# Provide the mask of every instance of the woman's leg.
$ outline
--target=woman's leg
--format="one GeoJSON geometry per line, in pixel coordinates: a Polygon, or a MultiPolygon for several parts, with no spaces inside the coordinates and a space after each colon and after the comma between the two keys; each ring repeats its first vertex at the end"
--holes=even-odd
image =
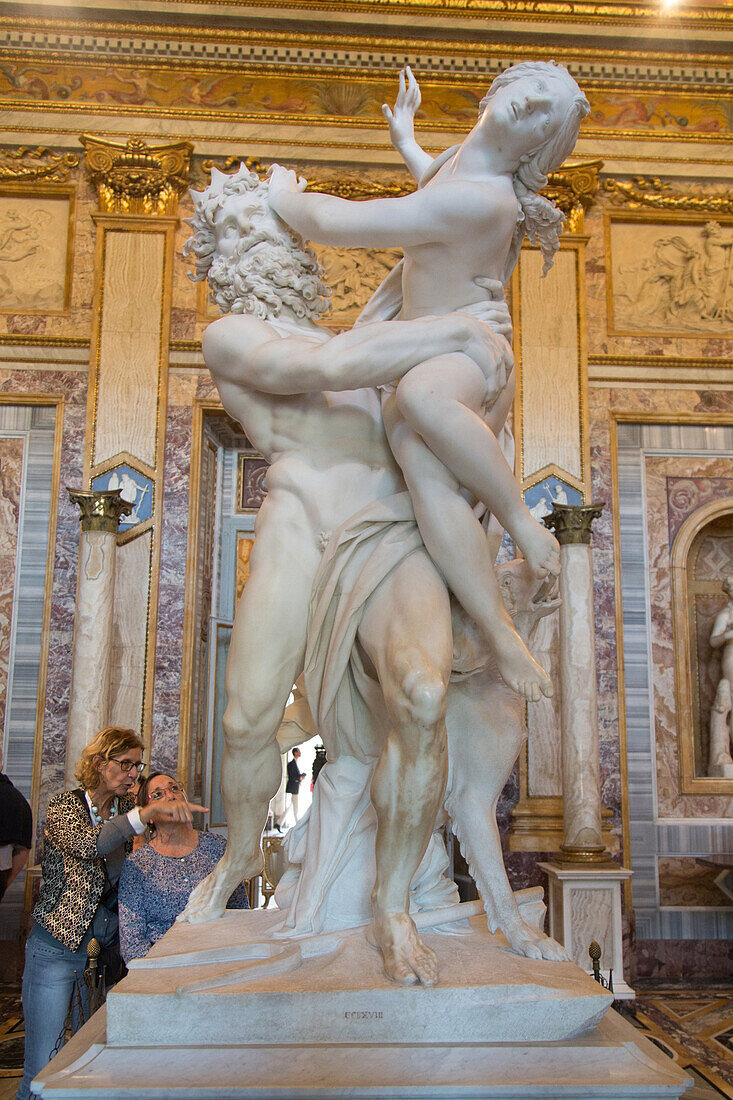
{"type": "Polygon", "coordinates": [[[26,943],[25,964],[22,987],[22,996],[25,1030],[24,1072],[15,1100],[27,1100],[30,1096],[30,1082],[49,1061],[63,1042],[63,1033],[76,981],[82,983],[86,960],[86,951],[72,952],[57,941],[49,942],[35,924],[26,943]]]}
{"type": "Polygon", "coordinates": [[[486,505],[512,537],[535,574],[540,577],[559,572],[559,547],[551,532],[533,518],[524,504],[518,484],[501,451],[497,439],[480,414],[486,391],[485,377],[472,360],[460,353],[430,360],[412,369],[400,382],[396,391],[398,408],[408,423],[421,437],[433,453],[464,487],[486,505]]]}
{"type": "Polygon", "coordinates": [[[449,588],[486,635],[492,647],[501,675],[509,686],[527,699],[536,700],[541,694],[552,695],[552,684],[547,675],[534,660],[516,631],[503,602],[496,578],[486,535],[467,501],[461,496],[457,481],[401,416],[393,394],[384,404],[383,417],[392,450],[403,472],[411,497],[418,525],[427,550],[444,577],[449,588]]]}

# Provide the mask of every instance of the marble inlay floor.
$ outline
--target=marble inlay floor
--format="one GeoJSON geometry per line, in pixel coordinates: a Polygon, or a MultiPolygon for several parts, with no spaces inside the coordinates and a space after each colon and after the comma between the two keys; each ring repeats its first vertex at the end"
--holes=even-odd
{"type": "MultiPolygon", "coordinates": [[[[621,1009],[625,1017],[636,1026],[662,1051],[695,1078],[698,1097],[708,1100],[724,1097],[733,1100],[733,990],[656,991],[648,989],[638,995],[636,1002],[624,1002],[621,1009]]],[[[14,984],[0,982],[0,1100],[13,1100],[22,1069],[23,1043],[23,1026],[19,987],[14,984]]]]}
{"type": "Polygon", "coordinates": [[[733,989],[696,990],[690,991],[646,990],[637,994],[636,1002],[627,1002],[623,1009],[624,1015],[667,1055],[694,1077],[698,1086],[706,1089],[709,1096],[733,1098],[733,989]]]}

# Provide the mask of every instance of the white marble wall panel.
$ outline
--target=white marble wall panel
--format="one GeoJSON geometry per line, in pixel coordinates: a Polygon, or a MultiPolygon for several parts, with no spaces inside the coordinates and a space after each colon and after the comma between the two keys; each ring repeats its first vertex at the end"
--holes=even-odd
{"type": "Polygon", "coordinates": [[[94,465],[125,449],[151,466],[155,463],[160,357],[161,314],[163,289],[161,278],[165,245],[165,233],[107,231],[103,280],[105,291],[100,347],[99,386],[95,435],[94,465]]]}
{"type": "Polygon", "coordinates": [[[580,354],[577,317],[578,301],[575,251],[557,252],[553,268],[545,278],[541,279],[543,260],[539,250],[523,249],[519,269],[521,314],[520,321],[522,368],[522,476],[525,480],[549,464],[556,464],[579,480],[582,475],[581,432],[579,410],[581,406],[579,375],[580,354]]]}

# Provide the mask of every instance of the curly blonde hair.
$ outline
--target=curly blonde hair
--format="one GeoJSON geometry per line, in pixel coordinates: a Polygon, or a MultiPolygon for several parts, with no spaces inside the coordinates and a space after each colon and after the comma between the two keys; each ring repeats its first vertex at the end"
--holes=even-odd
{"type": "Polygon", "coordinates": [[[102,757],[106,762],[129,750],[144,749],[143,742],[134,730],[120,727],[110,726],[101,730],[83,750],[75,769],[75,777],[82,787],[89,790],[94,790],[99,783],[99,774],[94,762],[95,757],[102,757]]]}

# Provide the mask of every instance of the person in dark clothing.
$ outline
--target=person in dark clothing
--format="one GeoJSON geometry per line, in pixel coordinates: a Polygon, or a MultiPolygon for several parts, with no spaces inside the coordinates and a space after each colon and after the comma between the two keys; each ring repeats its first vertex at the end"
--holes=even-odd
{"type": "Polygon", "coordinates": [[[32,815],[30,806],[25,798],[4,773],[0,770],[0,901],[10,884],[25,866],[32,843],[32,815]]]}
{"type": "Polygon", "coordinates": [[[298,761],[301,754],[300,749],[294,748],[292,754],[292,758],[287,765],[287,774],[286,793],[287,797],[285,819],[288,819],[292,807],[293,824],[297,823],[299,814],[298,809],[299,789],[301,781],[305,777],[305,773],[300,771],[298,761]]]}

